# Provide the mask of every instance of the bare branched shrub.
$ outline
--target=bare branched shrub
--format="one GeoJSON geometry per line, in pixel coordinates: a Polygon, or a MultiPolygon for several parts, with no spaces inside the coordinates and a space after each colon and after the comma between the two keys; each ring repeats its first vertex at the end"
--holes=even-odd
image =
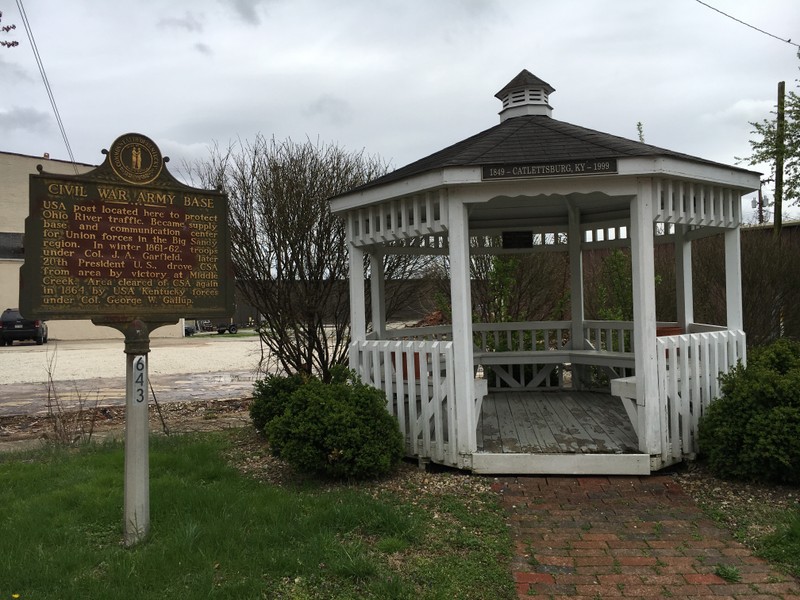
{"type": "Polygon", "coordinates": [[[46,401],[47,419],[51,427],[51,434],[47,438],[56,444],[66,446],[73,446],[91,441],[97,419],[99,398],[96,391],[94,395],[94,400],[90,400],[89,396],[78,389],[77,385],[74,386],[74,399],[70,402],[60,396],[54,379],[56,356],[55,351],[49,358],[47,368],[47,397],[46,401]]]}
{"type": "MultiPolygon", "coordinates": [[[[206,185],[221,187],[229,196],[229,222],[237,286],[241,294],[260,314],[262,342],[283,372],[317,374],[328,381],[331,366],[345,362],[349,343],[349,268],[344,221],[331,214],[328,199],[365,183],[385,173],[387,169],[380,159],[360,153],[350,153],[336,146],[310,142],[298,143],[288,140],[281,142],[259,136],[252,142],[244,142],[225,151],[215,149],[208,160],[192,167],[192,176],[206,185]]],[[[385,278],[389,280],[411,277],[417,265],[415,257],[396,255],[384,259],[385,278]]]]}
{"type": "MultiPolygon", "coordinates": [[[[544,320],[568,318],[569,296],[569,276],[568,257],[566,253],[547,253],[493,255],[489,254],[476,254],[471,257],[470,266],[472,311],[474,321],[483,323],[544,320]]],[[[446,321],[450,320],[450,273],[448,257],[437,257],[436,261],[427,268],[427,279],[430,286],[429,311],[441,311],[446,321]]]]}
{"type": "Polygon", "coordinates": [[[564,318],[568,306],[569,288],[569,263],[568,254],[561,252],[491,256],[483,255],[473,257],[472,264],[473,294],[473,306],[476,319],[481,322],[536,321],[564,318]]]}

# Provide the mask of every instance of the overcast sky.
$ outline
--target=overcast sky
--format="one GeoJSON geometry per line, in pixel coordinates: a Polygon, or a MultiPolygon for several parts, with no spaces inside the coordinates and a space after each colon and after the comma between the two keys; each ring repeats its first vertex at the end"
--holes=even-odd
{"type": "MultiPolygon", "coordinates": [[[[749,153],[750,121],[768,118],[775,105],[778,81],[786,81],[787,89],[797,90],[798,48],[737,23],[694,0],[252,0],[139,0],[132,2],[77,0],[27,0],[24,6],[76,160],[98,165],[104,159],[99,151],[124,132],[141,132],[156,141],[175,172],[184,161],[206,157],[210,144],[252,138],[258,133],[282,139],[315,139],[380,156],[397,168],[499,123],[500,102],[493,95],[525,67],[557,89],[550,97],[554,118],[637,140],[636,122],[642,121],[647,143],[729,164],[749,153]]],[[[18,27],[0,39],[20,41],[16,48],[0,48],[0,150],[69,159],[14,0],[0,0],[4,24],[18,27]]],[[[796,0],[707,0],[708,4],[779,37],[800,43],[800,2],[796,0]]]]}

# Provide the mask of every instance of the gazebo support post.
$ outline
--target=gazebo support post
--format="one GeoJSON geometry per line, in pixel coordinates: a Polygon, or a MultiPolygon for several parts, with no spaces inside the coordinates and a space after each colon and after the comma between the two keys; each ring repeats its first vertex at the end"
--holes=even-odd
{"type": "MultiPolygon", "coordinates": [[[[366,330],[365,283],[363,274],[364,268],[364,253],[362,249],[356,246],[351,242],[349,248],[349,269],[350,275],[349,282],[351,329],[351,342],[366,341],[366,330]]],[[[350,351],[349,364],[351,369],[358,370],[357,353],[350,351]]]]}
{"type": "MultiPolygon", "coordinates": [[[[582,242],[580,227],[580,211],[572,203],[568,201],[568,217],[569,221],[568,238],[570,278],[571,331],[570,336],[572,350],[584,350],[584,305],[583,272],[581,242],[582,242]]],[[[576,365],[572,365],[572,385],[574,389],[582,389],[584,369],[576,365]]]]}
{"type": "Polygon", "coordinates": [[[736,227],[725,231],[724,235],[725,257],[726,295],[727,330],[743,330],[743,324],[741,274],[741,262],[740,229],[736,227]]]}
{"type": "Polygon", "coordinates": [[[384,339],[386,330],[385,289],[385,278],[383,256],[382,252],[376,250],[369,254],[370,266],[370,288],[371,292],[370,296],[372,327],[372,331],[376,333],[378,339],[384,339]]]}
{"type": "Polygon", "coordinates": [[[633,306],[634,316],[634,343],[638,417],[639,447],[641,451],[652,456],[661,454],[660,417],[660,403],[657,378],[656,345],[656,316],[655,297],[653,195],[651,179],[642,179],[639,183],[637,196],[632,199],[630,212],[631,216],[630,227],[632,259],[633,306]]]}
{"type": "Polygon", "coordinates": [[[685,235],[688,229],[687,225],[676,225],[675,232],[675,261],[677,308],[677,317],[678,325],[688,334],[687,326],[694,322],[693,305],[692,260],[692,243],[685,235]]]}
{"type": "Polygon", "coordinates": [[[457,433],[457,450],[462,460],[466,463],[477,448],[473,395],[474,381],[471,303],[471,289],[469,247],[469,228],[466,205],[451,196],[448,223],[452,317],[452,337],[453,345],[457,433]]]}

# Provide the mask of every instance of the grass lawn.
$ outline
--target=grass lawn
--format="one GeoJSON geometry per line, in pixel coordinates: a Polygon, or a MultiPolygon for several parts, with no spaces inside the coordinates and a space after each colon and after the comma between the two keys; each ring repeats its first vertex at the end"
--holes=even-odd
{"type": "Polygon", "coordinates": [[[50,449],[32,454],[11,454],[0,457],[0,600],[74,599],[305,598],[456,599],[515,598],[509,568],[510,542],[502,511],[492,494],[475,488],[463,475],[441,475],[449,484],[443,487],[421,485],[425,477],[395,477],[392,485],[335,486],[309,482],[274,485],[243,473],[232,464],[248,460],[237,455],[237,445],[245,431],[151,439],[150,469],[152,535],[147,542],[132,549],[122,547],[123,449],[120,444],[86,447],[78,451],[50,449]]]}

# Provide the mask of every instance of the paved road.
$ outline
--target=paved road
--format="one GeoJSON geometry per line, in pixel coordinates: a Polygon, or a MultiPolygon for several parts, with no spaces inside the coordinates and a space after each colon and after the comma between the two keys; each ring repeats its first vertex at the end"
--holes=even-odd
{"type": "MultiPolygon", "coordinates": [[[[77,342],[51,342],[45,346],[21,345],[0,348],[0,416],[41,413],[46,410],[48,398],[57,397],[62,407],[75,406],[82,401],[103,406],[125,405],[125,359],[122,340],[77,342]]],[[[161,403],[201,400],[235,399],[249,397],[255,380],[260,377],[257,368],[261,354],[257,337],[237,337],[212,335],[170,340],[153,340],[149,366],[150,380],[156,399],[161,403]]]]}

